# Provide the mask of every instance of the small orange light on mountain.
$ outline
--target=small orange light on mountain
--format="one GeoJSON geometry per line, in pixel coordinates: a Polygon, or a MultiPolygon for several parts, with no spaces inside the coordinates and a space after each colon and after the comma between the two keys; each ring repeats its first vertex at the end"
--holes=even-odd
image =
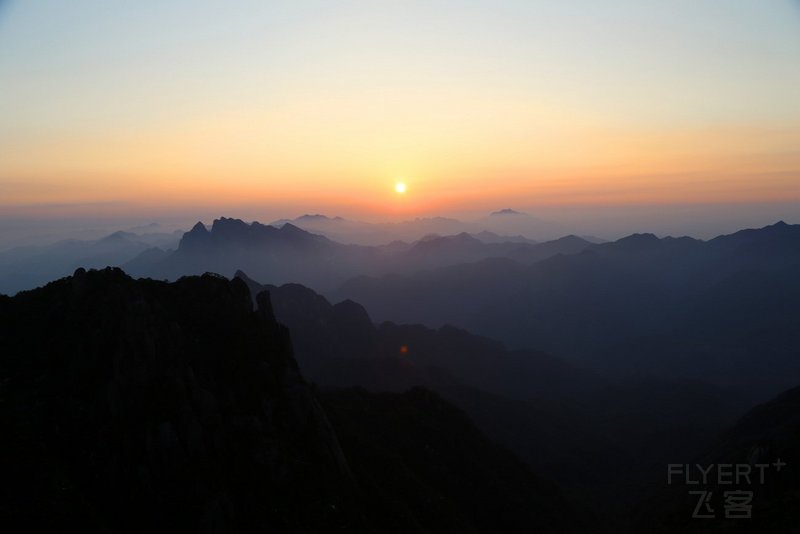
{"type": "Polygon", "coordinates": [[[400,347],[400,353],[404,355],[408,353],[408,347],[405,345],[404,345],[400,347]]]}

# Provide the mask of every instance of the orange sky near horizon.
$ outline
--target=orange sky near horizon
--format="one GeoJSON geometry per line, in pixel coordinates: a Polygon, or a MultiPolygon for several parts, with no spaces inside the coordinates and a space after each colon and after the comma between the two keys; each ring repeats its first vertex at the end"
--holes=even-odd
{"type": "Polygon", "coordinates": [[[505,138],[466,136],[457,142],[451,138],[432,151],[433,139],[414,150],[404,149],[405,160],[389,146],[371,146],[367,138],[337,140],[334,131],[310,144],[300,145],[317,156],[298,161],[285,151],[273,158],[259,147],[280,145],[280,140],[265,141],[272,133],[267,128],[235,144],[222,141],[231,135],[214,127],[152,132],[142,136],[99,139],[72,138],[43,145],[41,139],[28,146],[18,143],[2,164],[4,171],[18,180],[5,182],[1,204],[9,207],[53,203],[83,203],[122,202],[135,206],[160,206],[216,203],[223,207],[281,202],[314,206],[344,206],[359,213],[418,214],[469,209],[491,209],[525,197],[527,204],[690,203],[800,200],[800,154],[792,150],[800,145],[800,128],[717,127],[688,132],[606,132],[580,127],[561,133],[565,139],[549,138],[536,143],[525,140],[512,147],[505,138]],[[408,193],[399,196],[392,188],[398,179],[408,184],[408,193]]]}
{"type": "Polygon", "coordinates": [[[503,206],[728,203],[800,201],[800,98],[800,20],[791,2],[777,2],[767,10],[763,2],[743,1],[738,6],[714,7],[681,0],[670,7],[613,2],[602,8],[585,2],[586,13],[558,2],[474,2],[472,10],[453,11],[454,2],[410,3],[402,9],[390,3],[344,2],[337,8],[312,0],[263,6],[242,1],[237,12],[199,2],[185,26],[188,4],[97,10],[102,3],[87,0],[70,6],[46,0],[9,3],[0,20],[0,210],[31,214],[51,204],[74,205],[76,212],[114,205],[120,210],[187,208],[213,205],[230,214],[237,206],[292,205],[347,214],[395,217],[496,209],[503,206]],[[405,195],[393,191],[397,180],[409,185],[405,195]]]}

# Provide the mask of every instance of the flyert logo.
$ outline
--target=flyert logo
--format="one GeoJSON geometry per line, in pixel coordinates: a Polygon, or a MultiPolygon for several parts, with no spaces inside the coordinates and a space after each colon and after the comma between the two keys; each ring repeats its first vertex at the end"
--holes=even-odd
{"type": "Polygon", "coordinates": [[[667,464],[667,485],[682,484],[689,486],[697,486],[697,490],[689,490],[687,494],[696,496],[697,502],[692,512],[692,519],[714,519],[720,517],[727,519],[752,519],[754,493],[753,489],[744,490],[739,488],[763,486],[770,472],[780,473],[788,464],[778,457],[774,463],[726,463],[702,465],[698,464],[667,464]],[[718,515],[716,507],[719,502],[714,495],[717,487],[734,486],[738,489],[724,489],[720,492],[722,499],[723,515],[718,515]],[[707,487],[714,487],[713,491],[707,487]]]}

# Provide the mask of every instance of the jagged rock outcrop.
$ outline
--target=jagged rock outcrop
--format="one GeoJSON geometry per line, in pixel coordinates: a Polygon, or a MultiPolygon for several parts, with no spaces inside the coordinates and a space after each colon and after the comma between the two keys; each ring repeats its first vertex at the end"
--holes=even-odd
{"type": "Polygon", "coordinates": [[[130,278],[118,269],[76,272],[73,276],[2,301],[0,308],[0,372],[6,458],[12,462],[3,480],[2,514],[6,523],[72,530],[130,532],[182,529],[197,532],[320,532],[358,523],[360,516],[353,495],[354,483],[336,438],[315,396],[304,381],[293,357],[288,330],[276,322],[264,294],[255,313],[246,284],[211,275],[184,278],[173,284],[130,278]]]}

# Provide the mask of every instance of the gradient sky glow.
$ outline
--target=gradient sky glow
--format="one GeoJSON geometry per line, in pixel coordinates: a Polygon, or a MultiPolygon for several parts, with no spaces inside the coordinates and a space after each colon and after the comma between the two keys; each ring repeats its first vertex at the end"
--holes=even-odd
{"type": "Polygon", "coordinates": [[[784,0],[598,0],[246,1],[0,0],[0,211],[30,216],[55,205],[77,212],[217,208],[233,215],[235,206],[290,206],[299,210],[392,217],[514,207],[800,202],[800,2],[784,0]],[[408,184],[407,194],[394,193],[398,180],[408,184]]]}

